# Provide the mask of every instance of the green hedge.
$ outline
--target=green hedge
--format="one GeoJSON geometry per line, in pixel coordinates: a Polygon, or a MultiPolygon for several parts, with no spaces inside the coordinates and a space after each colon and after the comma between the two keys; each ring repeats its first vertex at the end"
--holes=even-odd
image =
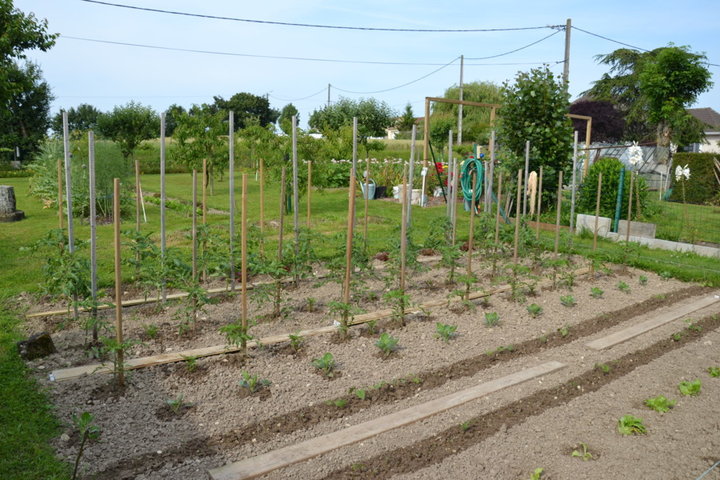
{"type": "MultiPolygon", "coordinates": [[[[623,165],[617,158],[609,157],[603,157],[590,167],[586,176],[581,184],[576,206],[576,212],[594,215],[596,208],[598,174],[602,172],[602,181],[600,207],[600,215],[614,219],[620,175],[623,165]]],[[[647,185],[645,179],[638,176],[633,188],[633,216],[635,216],[637,207],[636,200],[640,198],[641,212],[645,212],[647,205],[647,185]],[[635,191],[639,189],[639,194],[635,191]]],[[[623,195],[620,219],[627,219],[630,184],[630,172],[627,168],[624,179],[623,195]]]]}
{"type": "Polygon", "coordinates": [[[24,169],[16,169],[12,170],[5,170],[7,171],[0,170],[0,178],[13,178],[30,177],[33,175],[32,171],[24,169]]]}
{"type": "Polygon", "coordinates": [[[690,170],[690,176],[689,180],[685,181],[685,202],[693,204],[705,204],[710,203],[717,198],[720,192],[720,188],[713,172],[714,167],[713,158],[720,160],[720,155],[713,153],[676,153],[673,157],[673,169],[671,173],[673,189],[670,197],[670,201],[683,202],[682,185],[675,181],[674,172],[675,166],[683,166],[687,165],[690,170]]]}

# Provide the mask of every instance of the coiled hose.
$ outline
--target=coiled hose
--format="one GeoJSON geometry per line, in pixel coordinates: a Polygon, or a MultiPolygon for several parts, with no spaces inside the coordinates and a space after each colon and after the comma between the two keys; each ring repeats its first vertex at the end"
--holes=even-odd
{"type": "Polygon", "coordinates": [[[471,177],[473,172],[475,174],[474,197],[474,203],[477,204],[481,197],[483,192],[484,178],[484,170],[483,163],[480,159],[472,158],[473,157],[466,159],[461,168],[461,177],[460,179],[462,191],[466,204],[472,202],[473,188],[471,177]]]}

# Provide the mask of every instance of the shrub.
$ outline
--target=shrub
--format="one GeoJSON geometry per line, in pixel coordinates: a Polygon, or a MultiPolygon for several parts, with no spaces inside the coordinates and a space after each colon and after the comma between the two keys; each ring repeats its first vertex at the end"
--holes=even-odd
{"type": "MultiPolygon", "coordinates": [[[[717,182],[713,173],[714,167],[713,158],[718,158],[718,155],[714,153],[690,153],[685,152],[675,154],[673,160],[673,165],[683,166],[687,165],[691,173],[689,180],[685,181],[685,202],[695,204],[703,204],[709,202],[720,193],[720,187],[717,182]]],[[[673,185],[672,193],[670,197],[670,201],[683,202],[682,190],[679,184],[675,184],[674,171],[671,174],[673,185]]]]}
{"type": "MultiPolygon", "coordinates": [[[[605,157],[594,163],[589,169],[580,188],[579,196],[577,202],[577,212],[594,215],[596,210],[597,188],[598,175],[602,172],[602,183],[600,205],[600,216],[614,218],[620,174],[623,164],[617,158],[605,157]]],[[[648,203],[647,184],[643,177],[637,177],[633,189],[633,215],[636,211],[635,203],[638,199],[634,190],[639,189],[641,212],[645,211],[648,203]]],[[[624,183],[621,213],[621,218],[627,218],[627,211],[630,182],[630,171],[626,169],[624,183]]]]}

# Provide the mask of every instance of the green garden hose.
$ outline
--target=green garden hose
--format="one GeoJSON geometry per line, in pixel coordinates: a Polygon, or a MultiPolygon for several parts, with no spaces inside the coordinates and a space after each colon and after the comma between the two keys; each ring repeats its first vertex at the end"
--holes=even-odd
{"type": "Polygon", "coordinates": [[[476,204],[480,199],[483,193],[484,177],[484,169],[482,160],[474,158],[467,158],[463,164],[461,170],[461,178],[460,178],[463,196],[466,202],[470,202],[473,194],[473,189],[471,183],[471,174],[474,168],[475,174],[474,199],[476,204]]]}

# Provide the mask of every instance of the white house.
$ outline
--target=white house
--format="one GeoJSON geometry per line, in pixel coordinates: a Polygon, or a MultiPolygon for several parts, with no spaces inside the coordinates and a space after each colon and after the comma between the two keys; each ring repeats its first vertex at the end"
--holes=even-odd
{"type": "Polygon", "coordinates": [[[711,108],[696,108],[692,109],[687,109],[687,112],[700,121],[705,127],[704,131],[706,138],[704,142],[691,145],[690,151],[702,153],[720,153],[720,114],[711,108]]]}

